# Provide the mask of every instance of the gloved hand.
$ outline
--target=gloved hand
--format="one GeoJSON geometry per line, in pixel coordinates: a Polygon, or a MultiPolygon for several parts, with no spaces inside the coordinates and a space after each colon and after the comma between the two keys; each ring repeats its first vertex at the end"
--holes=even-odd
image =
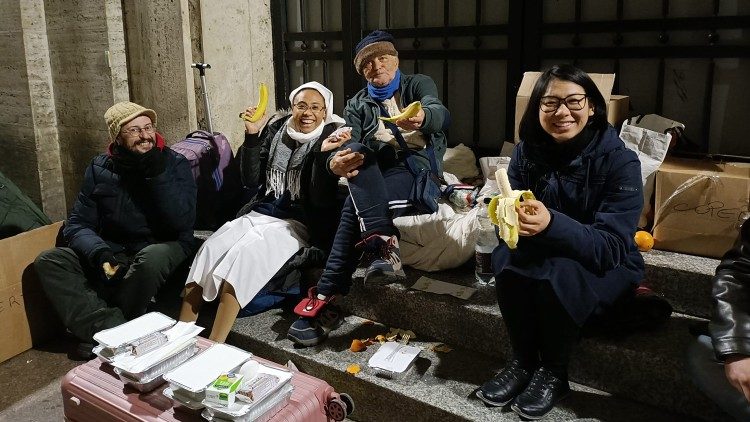
{"type": "Polygon", "coordinates": [[[140,155],[139,166],[143,177],[148,178],[155,177],[164,172],[166,168],[166,157],[164,152],[157,147],[153,147],[147,152],[140,155]]]}
{"type": "Polygon", "coordinates": [[[102,271],[101,275],[102,280],[107,283],[115,283],[121,280],[125,274],[126,266],[119,263],[110,249],[104,249],[97,254],[96,260],[102,271]]]}

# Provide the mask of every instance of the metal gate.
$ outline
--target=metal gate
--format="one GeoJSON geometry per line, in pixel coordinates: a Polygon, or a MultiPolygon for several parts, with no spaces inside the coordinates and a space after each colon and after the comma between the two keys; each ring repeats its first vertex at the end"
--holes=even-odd
{"type": "Polygon", "coordinates": [[[464,143],[482,155],[496,155],[501,143],[512,139],[515,97],[523,72],[541,69],[558,62],[571,62],[589,72],[617,74],[614,92],[631,96],[631,114],[657,113],[685,123],[693,144],[688,146],[698,152],[750,156],[750,148],[739,140],[734,144],[722,138],[745,132],[740,122],[730,117],[744,108],[744,86],[750,87],[750,3],[743,0],[718,0],[699,2],[679,2],[644,0],[502,0],[271,0],[277,104],[284,105],[292,88],[308,80],[318,80],[334,92],[336,112],[341,113],[346,100],[364,86],[364,79],[353,70],[354,47],[363,35],[379,27],[393,33],[404,73],[426,73],[436,81],[442,100],[451,111],[453,123],[448,136],[450,145],[464,143]],[[739,69],[740,76],[728,77],[728,69],[739,69]],[[717,116],[716,103],[720,102],[725,114],[717,116]],[[732,88],[726,91],[727,77],[732,88]],[[702,3],[688,7],[683,3],[702,3]]]}

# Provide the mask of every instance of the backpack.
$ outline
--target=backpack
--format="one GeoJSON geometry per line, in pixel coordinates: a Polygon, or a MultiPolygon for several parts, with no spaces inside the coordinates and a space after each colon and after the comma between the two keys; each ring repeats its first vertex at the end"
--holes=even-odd
{"type": "Polygon", "coordinates": [[[187,135],[185,139],[171,146],[172,150],[184,156],[189,162],[197,187],[196,218],[195,229],[204,230],[214,230],[230,219],[234,218],[239,206],[241,191],[238,162],[235,158],[228,140],[223,134],[216,132],[213,135],[206,131],[198,130],[187,135]]]}
{"type": "Polygon", "coordinates": [[[6,238],[36,228],[51,224],[50,219],[7,177],[0,172],[0,239],[6,238]]]}

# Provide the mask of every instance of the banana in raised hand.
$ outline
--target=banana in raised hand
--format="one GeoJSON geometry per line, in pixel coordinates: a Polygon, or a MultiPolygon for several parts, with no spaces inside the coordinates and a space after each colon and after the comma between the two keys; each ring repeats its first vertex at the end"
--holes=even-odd
{"type": "Polygon", "coordinates": [[[516,249],[519,237],[518,230],[518,214],[516,208],[520,203],[522,199],[536,199],[530,190],[512,190],[509,183],[506,169],[501,168],[494,174],[501,193],[492,198],[488,206],[488,216],[491,222],[498,227],[498,233],[500,238],[504,240],[510,249],[516,249]]]}
{"type": "Polygon", "coordinates": [[[389,122],[394,123],[399,120],[408,119],[417,115],[422,108],[421,101],[415,101],[408,105],[402,112],[402,113],[395,116],[390,117],[386,117],[380,116],[379,119],[385,121],[389,122]]]}
{"type": "Polygon", "coordinates": [[[261,119],[265,112],[267,106],[268,100],[268,89],[265,83],[260,83],[259,90],[259,100],[256,106],[256,110],[252,116],[247,115],[247,113],[240,113],[240,117],[244,120],[246,120],[252,123],[256,122],[261,119]]]}

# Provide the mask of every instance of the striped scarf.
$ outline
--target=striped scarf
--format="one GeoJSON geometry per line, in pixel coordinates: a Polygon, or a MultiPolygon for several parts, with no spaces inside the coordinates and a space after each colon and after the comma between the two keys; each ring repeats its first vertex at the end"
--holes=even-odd
{"type": "Polygon", "coordinates": [[[288,134],[286,128],[290,121],[287,121],[284,125],[275,135],[270,147],[269,153],[269,157],[266,168],[266,185],[267,191],[273,191],[276,198],[280,198],[283,194],[285,190],[289,190],[292,201],[300,198],[300,178],[304,159],[316,143],[317,139],[304,143],[300,143],[292,139],[288,134]],[[288,145],[296,145],[295,149],[290,148],[288,145]]]}

